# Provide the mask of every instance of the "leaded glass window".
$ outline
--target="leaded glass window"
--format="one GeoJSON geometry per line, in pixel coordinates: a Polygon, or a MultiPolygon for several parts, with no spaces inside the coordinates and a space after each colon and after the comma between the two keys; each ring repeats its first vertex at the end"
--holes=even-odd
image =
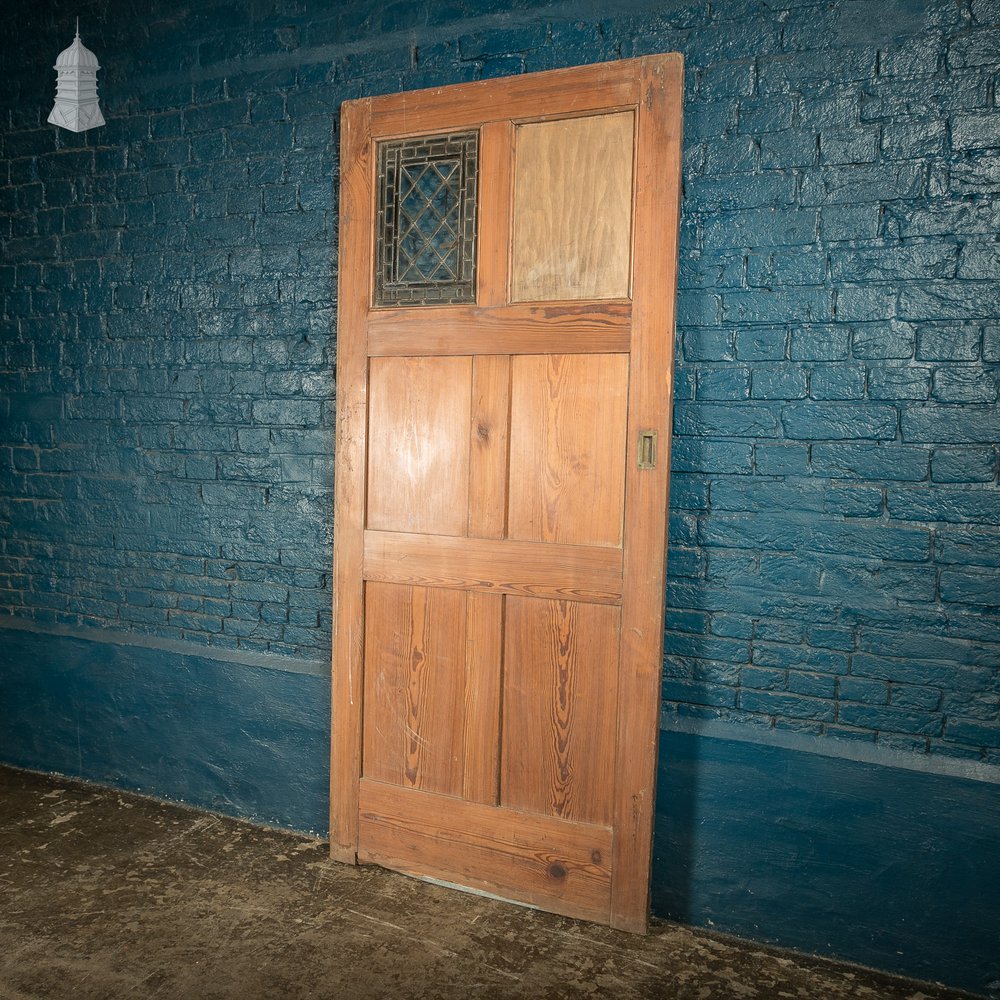
{"type": "Polygon", "coordinates": [[[377,146],[377,215],[375,275],[375,305],[409,305],[475,302],[476,197],[478,166],[478,132],[469,132],[382,142],[377,146]]]}

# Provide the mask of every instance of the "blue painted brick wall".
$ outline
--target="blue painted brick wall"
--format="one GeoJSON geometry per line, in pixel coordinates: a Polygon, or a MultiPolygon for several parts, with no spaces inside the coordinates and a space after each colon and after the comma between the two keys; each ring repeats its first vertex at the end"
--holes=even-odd
{"type": "Polygon", "coordinates": [[[171,3],[152,18],[121,1],[21,3],[0,62],[4,122],[0,174],[0,422],[0,613],[51,626],[91,627],[315,661],[329,655],[338,109],[344,98],[677,49],[687,57],[685,164],[664,711],[875,742],[891,748],[1000,762],[1000,491],[998,487],[1000,336],[1000,114],[996,106],[1000,21],[996,0],[891,0],[571,3],[427,2],[171,3]],[[85,42],[99,54],[106,127],[78,136],[46,126],[56,53],[70,41],[77,12],[85,42]]]}

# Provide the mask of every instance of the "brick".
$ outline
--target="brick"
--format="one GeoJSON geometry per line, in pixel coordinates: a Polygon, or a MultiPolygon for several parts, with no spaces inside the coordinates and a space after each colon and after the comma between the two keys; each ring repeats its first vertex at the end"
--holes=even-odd
{"type": "Polygon", "coordinates": [[[751,253],[746,257],[747,284],[752,287],[770,289],[779,286],[823,286],[826,280],[827,270],[827,254],[821,251],[805,250],[776,250],[762,253],[751,253]]]}
{"type": "Polygon", "coordinates": [[[737,247],[809,245],[814,242],[817,224],[817,215],[814,211],[765,208],[759,208],[740,212],[722,213],[707,220],[704,227],[705,247],[713,249],[737,247]]]}
{"type": "Polygon", "coordinates": [[[995,234],[1000,226],[1000,204],[990,200],[964,201],[949,202],[940,201],[919,201],[890,206],[889,210],[898,227],[901,237],[989,235],[995,234]]]}
{"type": "Polygon", "coordinates": [[[671,456],[671,469],[681,472],[699,472],[741,474],[749,474],[752,470],[753,445],[747,442],[705,439],[677,438],[673,444],[671,456]]]}
{"type": "Polygon", "coordinates": [[[771,328],[759,328],[737,329],[735,333],[735,357],[742,361],[782,360],[786,356],[788,333],[784,327],[775,327],[771,328]]]}
{"type": "Polygon", "coordinates": [[[878,236],[882,224],[880,207],[876,204],[855,204],[835,203],[823,205],[820,214],[820,237],[823,242],[834,242],[873,239],[878,236]]]}
{"type": "Polygon", "coordinates": [[[847,478],[880,481],[921,481],[927,477],[930,458],[929,450],[923,448],[876,444],[838,443],[834,444],[818,443],[812,447],[812,468],[817,474],[839,478],[847,478]]]}
{"type": "Polygon", "coordinates": [[[940,586],[941,590],[941,600],[945,602],[967,604],[989,608],[1000,608],[1000,578],[997,573],[989,570],[965,569],[946,569],[941,572],[940,586]]]}
{"type": "Polygon", "coordinates": [[[926,529],[877,525],[847,523],[830,518],[818,519],[814,516],[782,512],[780,516],[773,513],[745,514],[718,514],[700,524],[698,537],[701,544],[788,552],[803,550],[837,554],[847,551],[863,551],[873,557],[909,561],[925,561],[929,555],[930,537],[926,529]]]}
{"type": "Polygon", "coordinates": [[[957,150],[970,150],[1000,148],[1000,126],[994,113],[993,112],[962,113],[954,115],[951,122],[951,140],[953,148],[957,150]]]}
{"type": "Polygon", "coordinates": [[[790,400],[806,398],[807,392],[807,371],[799,366],[788,366],[781,368],[755,368],[752,373],[752,381],[751,394],[752,398],[765,400],[778,399],[790,400]]]}
{"type": "Polygon", "coordinates": [[[676,433],[683,435],[742,437],[774,436],[779,428],[778,417],[773,409],[759,404],[723,405],[708,403],[682,403],[674,407],[674,426],[676,433]]]}
{"type": "Polygon", "coordinates": [[[957,270],[958,277],[963,279],[996,281],[1000,279],[1000,245],[989,243],[969,242],[962,246],[960,259],[957,270]]]}
{"type": "Polygon", "coordinates": [[[1000,722],[986,722],[949,717],[944,735],[946,739],[974,745],[995,748],[1000,747],[1000,722]]]}
{"type": "Polygon", "coordinates": [[[916,332],[912,325],[899,322],[877,322],[853,325],[850,331],[851,343],[851,352],[856,359],[868,360],[906,359],[914,356],[916,332]]]}
{"type": "Polygon", "coordinates": [[[814,367],[809,380],[809,397],[815,400],[839,400],[860,399],[864,397],[866,385],[866,369],[860,366],[822,365],[814,367]]]}
{"type": "Polygon", "coordinates": [[[868,678],[852,676],[842,676],[838,682],[838,695],[841,701],[857,702],[872,705],[887,705],[889,698],[889,686],[885,681],[868,678]]]}
{"type": "Polygon", "coordinates": [[[844,129],[830,128],[823,131],[818,138],[818,147],[820,162],[825,165],[834,164],[857,164],[875,161],[878,149],[879,130],[858,128],[844,129]]]}
{"type": "Polygon", "coordinates": [[[992,444],[1000,439],[1000,410],[995,406],[967,406],[959,408],[929,404],[918,406],[904,406],[901,411],[901,428],[904,441],[949,444],[992,444]]]}
{"type": "Polygon", "coordinates": [[[997,449],[988,447],[978,448],[943,448],[935,449],[931,461],[931,477],[934,482],[955,483],[993,482],[997,475],[997,449]]]}
{"type": "Polygon", "coordinates": [[[830,256],[831,277],[836,281],[852,282],[857,281],[912,280],[917,277],[929,277],[952,278],[956,272],[958,257],[958,247],[952,244],[928,243],[921,242],[908,245],[831,251],[830,256]]]}
{"type": "Polygon", "coordinates": [[[823,440],[875,439],[891,439],[895,437],[898,423],[898,414],[894,407],[871,404],[803,403],[793,403],[784,407],[781,415],[782,425],[786,436],[794,439],[823,440]]]}
{"type": "Polygon", "coordinates": [[[894,684],[891,690],[891,703],[893,707],[908,709],[917,709],[927,711],[936,711],[941,703],[941,692],[938,688],[900,684],[894,684]]]}
{"type": "Polygon", "coordinates": [[[748,399],[750,395],[750,372],[747,368],[728,366],[723,368],[709,369],[701,369],[697,375],[697,395],[699,399],[714,400],[727,400],[748,399]]]}
{"type": "Polygon", "coordinates": [[[739,707],[747,711],[771,715],[779,715],[797,719],[805,719],[833,721],[836,708],[832,702],[789,694],[757,691],[750,689],[743,689],[739,695],[739,707]]]}
{"type": "Polygon", "coordinates": [[[954,529],[943,528],[937,530],[935,537],[936,546],[935,561],[940,564],[979,565],[1000,568],[1000,534],[987,534],[980,529],[967,527],[954,529]]]}
{"type": "Polygon", "coordinates": [[[899,318],[911,320],[937,320],[946,319],[967,320],[971,318],[993,319],[1000,314],[1000,287],[991,282],[928,282],[918,286],[904,286],[899,296],[899,318]]]}
{"type": "Polygon", "coordinates": [[[910,163],[884,164],[876,165],[861,164],[819,168],[805,172],[801,196],[803,206],[817,206],[835,203],[856,205],[866,202],[879,202],[915,199],[922,195],[925,184],[925,172],[922,166],[910,163]]]}
{"type": "Polygon", "coordinates": [[[836,289],[835,315],[840,322],[863,323],[876,321],[895,320],[899,314],[898,306],[899,292],[894,286],[888,285],[860,284],[844,284],[836,289]]]}
{"type": "Polygon", "coordinates": [[[787,689],[788,679],[788,674],[787,670],[752,666],[745,666],[741,673],[741,682],[743,687],[761,690],[773,690],[782,691],[787,689]]]}
{"type": "Polygon", "coordinates": [[[793,670],[789,672],[788,687],[791,693],[818,698],[833,699],[837,683],[836,678],[830,675],[798,672],[793,670]]]}
{"type": "Polygon", "coordinates": [[[807,476],[810,471],[808,446],[795,444],[757,444],[754,448],[755,469],[758,474],[768,476],[807,476]]]}
{"type": "Polygon", "coordinates": [[[918,328],[916,356],[919,360],[974,361],[980,357],[982,331],[978,325],[958,324],[931,324],[918,328]]]}
{"type": "Polygon", "coordinates": [[[937,369],[934,374],[932,396],[939,401],[949,403],[991,403],[996,401],[998,396],[998,373],[978,366],[967,367],[951,366],[937,369]]]}
{"type": "Polygon", "coordinates": [[[1000,525],[1000,495],[995,488],[965,488],[939,487],[918,489],[912,488],[895,490],[889,496],[889,508],[890,516],[904,520],[941,521],[955,523],[967,522],[994,525],[1000,525]]]}
{"type": "Polygon", "coordinates": [[[897,709],[890,707],[874,706],[858,704],[841,704],[838,711],[838,720],[849,725],[859,726],[876,730],[928,736],[938,736],[942,733],[943,725],[941,717],[935,714],[897,709]]]}
{"type": "Polygon", "coordinates": [[[870,367],[868,371],[868,397],[875,400],[925,400],[929,398],[931,388],[932,370],[927,367],[885,365],[878,367],[870,367]]]}

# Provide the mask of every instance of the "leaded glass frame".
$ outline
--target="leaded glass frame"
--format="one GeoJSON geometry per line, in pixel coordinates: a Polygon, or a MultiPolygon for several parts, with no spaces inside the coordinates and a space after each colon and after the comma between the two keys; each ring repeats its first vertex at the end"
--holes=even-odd
{"type": "Polygon", "coordinates": [[[476,233],[479,133],[469,132],[386,141],[377,144],[377,185],[374,302],[375,306],[471,303],[475,301],[476,233]]]}

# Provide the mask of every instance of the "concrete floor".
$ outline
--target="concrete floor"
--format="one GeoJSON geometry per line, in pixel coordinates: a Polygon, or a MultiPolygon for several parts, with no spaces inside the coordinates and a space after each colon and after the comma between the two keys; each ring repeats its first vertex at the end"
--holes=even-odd
{"type": "Polygon", "coordinates": [[[608,998],[718,1000],[722,998],[819,998],[835,1000],[942,1000],[962,995],[823,960],[793,955],[660,922],[643,938],[430,885],[375,868],[351,868],[329,862],[322,842],[68,780],[0,767],[0,998],[98,1000],[127,997],[211,1000],[405,998],[433,1000],[489,998],[608,998]]]}

